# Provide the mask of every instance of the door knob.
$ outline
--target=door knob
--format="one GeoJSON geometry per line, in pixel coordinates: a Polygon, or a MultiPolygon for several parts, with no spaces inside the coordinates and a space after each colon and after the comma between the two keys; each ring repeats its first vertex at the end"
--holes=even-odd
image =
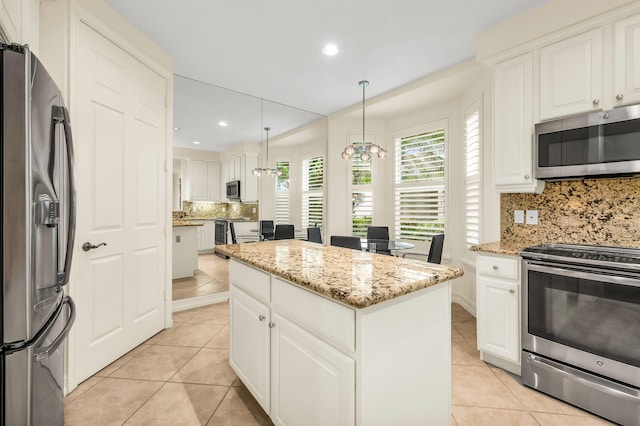
{"type": "Polygon", "coordinates": [[[85,242],[82,246],[83,251],[87,251],[86,252],[104,245],[105,246],[108,244],[104,243],[100,243],[97,245],[93,245],[89,242],[85,242]]]}

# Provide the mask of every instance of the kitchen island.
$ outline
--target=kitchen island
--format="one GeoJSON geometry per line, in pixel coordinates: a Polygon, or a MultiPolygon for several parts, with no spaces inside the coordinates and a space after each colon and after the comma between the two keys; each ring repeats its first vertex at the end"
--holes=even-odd
{"type": "Polygon", "coordinates": [[[230,365],[276,425],[332,425],[449,424],[451,420],[451,311],[450,280],[462,275],[462,269],[295,240],[217,246],[216,250],[230,257],[230,365]]]}
{"type": "Polygon", "coordinates": [[[172,279],[184,278],[193,276],[198,264],[198,257],[196,232],[196,228],[204,225],[200,222],[196,222],[184,220],[173,220],[172,239],[172,279]]]}

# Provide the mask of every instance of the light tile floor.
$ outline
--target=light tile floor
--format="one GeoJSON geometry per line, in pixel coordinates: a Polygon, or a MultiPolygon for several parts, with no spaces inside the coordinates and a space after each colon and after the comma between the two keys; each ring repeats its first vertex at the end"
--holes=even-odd
{"type": "Polygon", "coordinates": [[[227,291],[228,291],[228,260],[220,258],[214,254],[200,254],[198,257],[198,269],[193,277],[174,279],[172,283],[172,300],[178,300],[227,291]]]}
{"type": "MultiPolygon", "coordinates": [[[[173,314],[174,327],[161,332],[84,382],[65,398],[65,425],[270,425],[271,421],[228,366],[228,303],[220,303],[173,314]]],[[[609,423],[588,413],[521,385],[517,377],[482,362],[476,349],[476,319],[457,304],[453,304],[452,312],[452,425],[496,425],[604,425],[609,423]]]]}

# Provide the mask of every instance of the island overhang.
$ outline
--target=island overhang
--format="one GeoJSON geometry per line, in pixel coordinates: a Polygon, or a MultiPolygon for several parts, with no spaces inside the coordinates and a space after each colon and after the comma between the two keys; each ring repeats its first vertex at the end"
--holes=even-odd
{"type": "Polygon", "coordinates": [[[272,241],[216,246],[215,250],[237,260],[265,271],[339,302],[355,308],[364,308],[463,276],[463,270],[459,268],[390,256],[296,240],[272,241]]]}

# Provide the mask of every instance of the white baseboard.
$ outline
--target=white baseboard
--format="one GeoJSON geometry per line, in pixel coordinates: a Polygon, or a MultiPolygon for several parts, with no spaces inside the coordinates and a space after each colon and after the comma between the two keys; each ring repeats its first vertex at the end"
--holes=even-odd
{"type": "Polygon", "coordinates": [[[177,312],[181,311],[223,302],[227,301],[229,298],[229,291],[224,291],[226,292],[222,292],[185,299],[174,300],[172,303],[172,311],[177,312]]]}
{"type": "Polygon", "coordinates": [[[480,355],[481,360],[503,369],[512,373],[518,376],[521,376],[521,364],[511,362],[482,351],[480,351],[481,357],[480,355]]]}
{"type": "Polygon", "coordinates": [[[452,292],[452,302],[456,303],[460,305],[475,317],[477,317],[476,312],[476,307],[475,300],[472,300],[462,295],[452,292]]]}

